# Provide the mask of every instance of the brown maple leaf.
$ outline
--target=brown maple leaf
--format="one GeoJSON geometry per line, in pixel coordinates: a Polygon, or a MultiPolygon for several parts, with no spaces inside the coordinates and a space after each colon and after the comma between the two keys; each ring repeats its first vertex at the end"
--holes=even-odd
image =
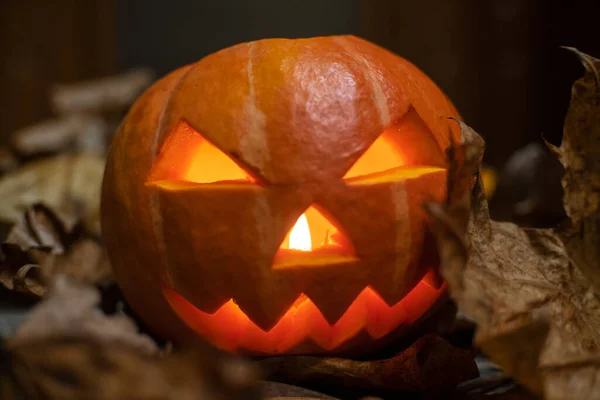
{"type": "Polygon", "coordinates": [[[431,227],[437,238],[442,263],[441,272],[447,281],[451,295],[461,310],[477,322],[475,344],[508,373],[536,394],[548,399],[600,399],[600,263],[598,211],[600,202],[600,81],[598,73],[599,61],[576,51],[586,68],[586,75],[574,84],[571,104],[566,118],[562,146],[555,150],[566,170],[563,180],[565,191],[564,201],[569,221],[555,229],[525,229],[511,223],[496,222],[490,219],[482,184],[479,178],[472,190],[468,183],[474,176],[478,178],[484,143],[472,129],[460,122],[463,141],[450,152],[451,167],[448,179],[449,195],[446,204],[427,204],[426,208],[432,218],[431,227]]]}

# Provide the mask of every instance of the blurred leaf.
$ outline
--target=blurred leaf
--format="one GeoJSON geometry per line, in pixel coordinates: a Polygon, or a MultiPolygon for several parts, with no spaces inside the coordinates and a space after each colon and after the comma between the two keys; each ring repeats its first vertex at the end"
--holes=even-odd
{"type": "Polygon", "coordinates": [[[19,221],[24,211],[32,205],[41,202],[56,211],[73,217],[82,219],[87,229],[99,235],[100,231],[99,220],[99,211],[100,193],[104,167],[104,158],[87,154],[63,155],[34,161],[25,165],[20,169],[5,175],[0,180],[0,191],[2,198],[0,205],[0,220],[9,221],[15,223],[19,221]]]}
{"type": "Polygon", "coordinates": [[[19,162],[11,150],[5,147],[0,147],[0,176],[8,172],[15,170],[18,166],[19,162]]]}
{"type": "Polygon", "coordinates": [[[472,140],[477,134],[461,122],[464,143],[453,148],[451,154],[451,167],[448,179],[449,195],[447,204],[428,204],[427,209],[432,217],[431,226],[437,237],[441,260],[441,272],[447,281],[451,295],[461,310],[478,323],[475,341],[506,373],[514,377],[533,392],[548,399],[600,399],[600,305],[598,271],[600,267],[598,218],[600,159],[600,126],[597,122],[600,109],[599,79],[595,67],[599,61],[584,56],[588,66],[586,76],[574,84],[572,101],[566,121],[564,145],[554,151],[560,154],[566,173],[563,182],[565,189],[565,207],[571,219],[564,229],[524,229],[510,223],[500,223],[490,219],[480,178],[472,192],[468,181],[478,173],[484,146],[472,140]]]}
{"type": "Polygon", "coordinates": [[[25,212],[22,219],[13,227],[6,241],[0,245],[0,283],[11,290],[41,296],[45,293],[47,286],[54,276],[65,275],[82,282],[105,285],[113,281],[112,271],[106,253],[98,241],[87,236],[83,230],[78,228],[75,220],[60,216],[41,204],[35,204],[25,212]]]}
{"type": "MultiPolygon", "coordinates": [[[[508,160],[498,175],[497,189],[493,198],[487,197],[489,202],[491,215],[498,220],[514,222],[522,226],[545,228],[555,226],[566,218],[562,203],[563,190],[560,183],[560,178],[563,173],[563,168],[561,164],[541,142],[532,142],[514,152],[508,160]]],[[[485,180],[485,168],[483,168],[481,174],[486,193],[488,189],[485,180]]]]}
{"type": "Polygon", "coordinates": [[[135,100],[154,80],[154,73],[146,68],[137,68],[117,75],[89,81],[66,84],[56,84],[51,90],[50,96],[53,107],[58,114],[68,114],[86,112],[98,112],[127,109],[135,100]]]}
{"type": "Polygon", "coordinates": [[[74,219],[56,214],[43,204],[35,204],[24,212],[22,219],[18,223],[14,225],[5,242],[17,245],[22,251],[27,251],[33,248],[42,248],[54,254],[61,254],[65,252],[65,248],[73,241],[75,223],[74,219]]]}
{"type": "Polygon", "coordinates": [[[13,148],[22,156],[27,157],[77,151],[86,152],[102,155],[106,152],[108,132],[108,127],[105,121],[97,116],[76,114],[49,120],[21,129],[13,134],[11,140],[13,148]]]}
{"type": "Polygon", "coordinates": [[[76,284],[63,277],[57,277],[45,300],[33,311],[14,336],[5,343],[0,355],[3,361],[0,367],[0,392],[3,400],[22,399],[74,400],[91,398],[100,400],[133,399],[195,400],[200,399],[257,399],[259,394],[257,372],[242,360],[227,356],[203,345],[195,345],[176,353],[162,354],[151,339],[138,333],[133,322],[123,315],[106,316],[97,309],[99,294],[94,288],[76,284]]]}
{"type": "Polygon", "coordinates": [[[62,275],[57,275],[52,281],[47,293],[42,300],[29,314],[9,341],[10,346],[35,340],[43,340],[60,337],[76,337],[82,339],[89,339],[99,343],[123,345],[145,354],[158,354],[159,350],[157,346],[149,337],[138,333],[136,325],[130,318],[123,314],[119,314],[111,316],[104,315],[98,307],[100,300],[100,292],[92,286],[80,283],[62,275]]]}

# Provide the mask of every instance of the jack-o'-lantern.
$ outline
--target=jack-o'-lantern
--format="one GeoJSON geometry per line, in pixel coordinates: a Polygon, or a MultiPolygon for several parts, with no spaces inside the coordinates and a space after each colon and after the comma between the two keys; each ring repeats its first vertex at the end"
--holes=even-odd
{"type": "Polygon", "coordinates": [[[444,200],[446,171],[445,148],[460,137],[456,126],[445,117],[459,117],[451,102],[427,76],[409,62],[369,42],[350,36],[304,39],[269,39],[232,46],[173,72],[148,89],[133,106],[115,136],[107,162],[102,199],[102,232],[119,285],[134,310],[157,332],[170,339],[185,340],[197,335],[224,349],[236,352],[271,354],[290,353],[340,353],[368,347],[415,324],[445,293],[437,276],[434,245],[428,244],[424,202],[444,200]]]}

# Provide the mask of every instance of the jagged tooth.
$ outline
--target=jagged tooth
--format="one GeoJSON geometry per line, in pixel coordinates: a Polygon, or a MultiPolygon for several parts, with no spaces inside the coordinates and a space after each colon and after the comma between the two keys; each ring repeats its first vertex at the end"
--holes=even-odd
{"type": "Polygon", "coordinates": [[[292,288],[284,284],[279,287],[273,284],[266,288],[250,290],[244,293],[237,294],[234,298],[235,302],[254,324],[264,331],[270,331],[300,296],[302,292],[300,290],[292,288]]]}
{"type": "Polygon", "coordinates": [[[404,275],[398,279],[378,280],[374,282],[370,285],[373,290],[390,306],[397,304],[401,299],[405,297],[420,280],[421,279],[411,279],[410,275],[416,276],[412,273],[409,275],[404,275]]]}
{"type": "MultiPolygon", "coordinates": [[[[375,282],[370,285],[371,289],[376,292],[376,294],[380,296],[387,305],[392,306],[400,300],[396,300],[399,294],[395,293],[397,285],[396,285],[390,281],[384,284],[380,282],[375,282]]],[[[401,299],[404,296],[400,296],[401,299]]]]}
{"type": "Polygon", "coordinates": [[[378,272],[372,275],[370,284],[371,288],[377,292],[387,304],[391,306],[397,303],[418,283],[429,266],[422,263],[423,257],[419,255],[423,246],[422,241],[412,237],[411,239],[401,240],[396,244],[396,252],[395,256],[389,256],[378,266],[371,269],[378,272]]]}
{"type": "Polygon", "coordinates": [[[217,293],[213,291],[207,292],[211,289],[207,289],[206,285],[196,285],[192,282],[190,280],[179,283],[175,280],[171,289],[175,291],[200,310],[207,313],[212,314],[222,307],[226,302],[230,300],[231,296],[226,293],[217,293]]]}
{"type": "Polygon", "coordinates": [[[339,320],[356,298],[365,288],[365,283],[360,281],[354,282],[345,282],[343,277],[336,281],[341,283],[338,285],[335,284],[336,280],[331,280],[329,284],[316,284],[305,290],[305,293],[317,307],[331,326],[339,320]]]}

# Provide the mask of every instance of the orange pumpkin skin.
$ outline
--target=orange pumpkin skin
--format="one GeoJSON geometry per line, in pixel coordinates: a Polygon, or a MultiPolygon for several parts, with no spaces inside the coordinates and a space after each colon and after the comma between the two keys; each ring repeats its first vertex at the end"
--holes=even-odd
{"type": "Polygon", "coordinates": [[[302,39],[269,39],[232,46],[169,74],[145,92],[134,104],[116,134],[107,160],[102,195],[102,232],[118,282],[131,307],[158,333],[177,342],[201,336],[217,346],[234,352],[270,354],[291,353],[337,353],[369,348],[410,327],[444,295],[444,287],[436,284],[433,246],[426,244],[427,228],[422,202],[445,199],[446,160],[443,153],[451,141],[459,142],[459,130],[444,117],[460,117],[451,102],[426,75],[407,61],[371,43],[351,36],[302,39]],[[278,250],[296,220],[313,205],[345,235],[349,257],[324,251],[314,262],[295,261],[277,265],[278,250]],[[250,175],[251,181],[204,183],[187,181],[191,168],[212,168],[195,155],[206,140],[250,175]],[[385,139],[401,162],[396,169],[349,178],[349,171],[380,137],[385,139]]]}

